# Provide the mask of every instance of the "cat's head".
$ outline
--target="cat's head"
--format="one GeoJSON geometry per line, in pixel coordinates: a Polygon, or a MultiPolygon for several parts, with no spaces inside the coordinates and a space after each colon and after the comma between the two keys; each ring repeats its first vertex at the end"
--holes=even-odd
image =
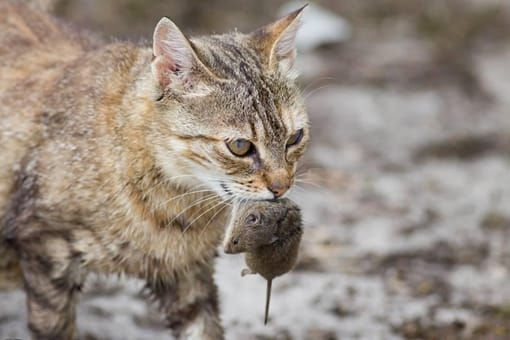
{"type": "Polygon", "coordinates": [[[153,45],[154,58],[151,65],[151,74],[155,88],[156,114],[152,125],[157,161],[167,176],[179,183],[195,187],[199,184],[203,185],[202,189],[211,189],[225,198],[230,197],[259,200],[272,199],[283,196],[294,182],[297,161],[302,157],[309,139],[308,119],[301,94],[295,83],[296,74],[292,68],[295,56],[294,42],[301,15],[302,9],[249,34],[234,33],[187,39],[172,21],[162,18],[155,29],[153,45]]]}

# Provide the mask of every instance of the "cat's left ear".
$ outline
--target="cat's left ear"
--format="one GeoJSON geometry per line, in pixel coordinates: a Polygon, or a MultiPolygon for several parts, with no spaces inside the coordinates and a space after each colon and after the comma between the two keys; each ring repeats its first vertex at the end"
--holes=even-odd
{"type": "Polygon", "coordinates": [[[204,64],[200,60],[194,50],[191,43],[174,23],[170,19],[163,17],[158,23],[155,29],[153,39],[153,54],[154,58],[151,65],[152,72],[155,78],[163,89],[170,85],[177,85],[176,82],[182,83],[192,76],[192,71],[203,70],[206,74],[210,72],[204,64]]]}
{"type": "Polygon", "coordinates": [[[263,60],[268,68],[272,70],[276,69],[279,65],[285,69],[289,70],[294,63],[296,55],[295,39],[301,23],[302,12],[308,6],[306,5],[299,9],[280,19],[268,25],[262,27],[250,34],[250,40],[254,48],[259,51],[263,60]]]}

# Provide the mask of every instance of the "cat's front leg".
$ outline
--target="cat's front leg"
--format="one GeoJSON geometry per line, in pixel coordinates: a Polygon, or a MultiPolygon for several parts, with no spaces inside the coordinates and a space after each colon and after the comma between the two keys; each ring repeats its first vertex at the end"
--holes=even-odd
{"type": "Polygon", "coordinates": [[[31,331],[33,339],[41,340],[52,339],[76,339],[75,319],[76,319],[75,307],[83,278],[80,273],[78,256],[72,252],[69,244],[65,237],[55,234],[48,236],[42,234],[33,239],[26,239],[19,243],[20,262],[23,274],[27,299],[28,319],[28,325],[31,331]]]}
{"type": "Polygon", "coordinates": [[[160,278],[148,282],[148,286],[154,295],[159,301],[164,312],[169,326],[177,339],[220,340],[224,338],[224,333],[219,316],[218,291],[213,279],[214,268],[211,260],[209,264],[201,263],[197,263],[192,267],[185,271],[174,273],[173,278],[160,278]]]}

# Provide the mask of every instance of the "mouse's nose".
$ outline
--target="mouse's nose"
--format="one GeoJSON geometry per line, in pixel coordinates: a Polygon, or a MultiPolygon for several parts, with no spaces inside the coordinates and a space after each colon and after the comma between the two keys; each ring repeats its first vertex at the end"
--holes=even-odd
{"type": "Polygon", "coordinates": [[[232,248],[230,244],[231,243],[227,244],[228,245],[224,246],[224,253],[228,254],[232,254],[233,252],[232,248]]]}
{"type": "Polygon", "coordinates": [[[239,242],[239,240],[237,239],[233,239],[232,241],[227,243],[224,247],[224,252],[227,254],[233,254],[234,252],[234,246],[238,244],[239,242]]]}

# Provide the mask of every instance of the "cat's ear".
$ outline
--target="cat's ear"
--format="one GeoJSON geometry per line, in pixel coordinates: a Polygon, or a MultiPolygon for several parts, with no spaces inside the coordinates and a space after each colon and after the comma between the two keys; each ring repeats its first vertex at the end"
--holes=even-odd
{"type": "Polygon", "coordinates": [[[179,80],[184,80],[189,77],[193,69],[205,68],[196,55],[190,42],[179,29],[170,19],[163,17],[158,23],[155,29],[153,39],[153,54],[154,58],[151,65],[152,72],[155,78],[158,82],[161,88],[165,88],[174,81],[179,80]]]}
{"type": "Polygon", "coordinates": [[[250,36],[251,41],[255,49],[259,52],[269,68],[273,69],[280,65],[286,69],[290,69],[294,62],[296,55],[295,39],[301,23],[302,12],[308,6],[306,5],[299,9],[280,19],[268,25],[262,27],[253,32],[250,36]]]}

